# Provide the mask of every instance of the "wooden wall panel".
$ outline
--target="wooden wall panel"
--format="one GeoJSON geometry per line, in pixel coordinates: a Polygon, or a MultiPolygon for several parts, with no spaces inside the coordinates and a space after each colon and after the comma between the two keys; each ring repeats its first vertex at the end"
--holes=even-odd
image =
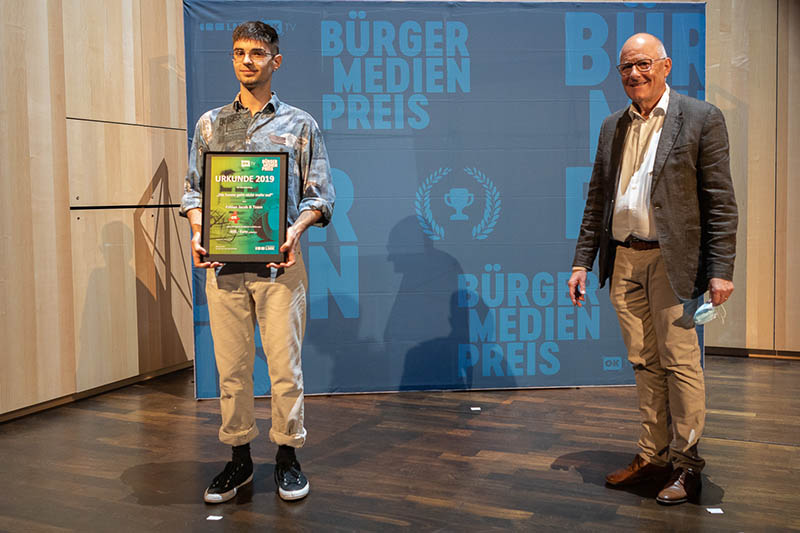
{"type": "Polygon", "coordinates": [[[800,109],[800,3],[792,0],[779,0],[778,56],[778,154],[776,207],[777,213],[776,244],[776,272],[775,287],[776,309],[776,350],[800,351],[800,309],[793,289],[796,285],[796,271],[800,262],[800,240],[797,235],[800,228],[800,142],[800,121],[795,110],[800,109]]]}
{"type": "Polygon", "coordinates": [[[70,117],[131,123],[136,123],[142,112],[140,81],[141,71],[140,21],[139,2],[135,0],[63,0],[63,20],[66,84],[66,115],[70,117]]]}
{"type": "Polygon", "coordinates": [[[136,301],[139,345],[139,373],[146,373],[193,359],[193,319],[191,289],[191,263],[189,247],[190,234],[186,220],[179,216],[177,208],[165,209],[140,208],[133,211],[132,225],[134,234],[134,260],[137,282],[137,297],[136,301]]]}
{"type": "Polygon", "coordinates": [[[186,167],[185,104],[183,70],[182,6],[178,0],[1,0],[0,7],[0,143],[2,203],[0,210],[0,336],[6,348],[0,352],[0,413],[6,413],[186,361],[192,357],[187,239],[180,239],[176,209],[141,208],[70,211],[70,206],[177,204],[186,167]]]}
{"type": "Polygon", "coordinates": [[[176,208],[143,208],[72,210],[74,293],[76,325],[75,342],[77,349],[77,392],[177,364],[192,359],[192,317],[190,289],[190,265],[184,258],[188,255],[185,221],[179,219],[176,208]]]}
{"type": "Polygon", "coordinates": [[[58,1],[3,0],[0,4],[0,101],[0,188],[3,192],[0,213],[0,338],[4,347],[0,352],[0,413],[72,393],[75,377],[71,281],[70,228],[67,196],[66,135],[64,116],[64,79],[61,25],[61,5],[58,1]]]}
{"type": "Polygon", "coordinates": [[[67,120],[67,136],[69,151],[69,180],[70,202],[71,206],[106,206],[121,205],[174,204],[180,202],[187,161],[186,131],[79,120],[67,120]]]}
{"type": "Polygon", "coordinates": [[[70,13],[64,22],[65,42],[71,53],[67,56],[67,142],[69,149],[69,201],[72,207],[74,236],[72,242],[76,256],[75,293],[78,392],[192,359],[192,327],[187,240],[178,237],[177,209],[144,207],[179,203],[186,166],[185,95],[183,60],[182,3],[176,0],[65,0],[70,13]]]}
{"type": "Polygon", "coordinates": [[[67,117],[184,129],[186,120],[182,3],[176,0],[64,0],[64,38],[66,70],[67,117]]]}
{"type": "Polygon", "coordinates": [[[141,20],[142,72],[141,76],[143,113],[142,120],[144,124],[186,129],[185,59],[183,25],[183,9],[182,2],[175,0],[141,0],[141,20]]]}
{"type": "Polygon", "coordinates": [[[730,139],[732,172],[740,212],[735,275],[735,293],[726,305],[727,317],[725,323],[714,321],[706,327],[706,346],[764,349],[773,349],[774,318],[775,192],[776,65],[775,60],[776,42],[777,1],[748,2],[725,0],[710,0],[707,5],[707,99],[722,109],[727,120],[730,139]]]}
{"type": "Polygon", "coordinates": [[[75,335],[77,374],[77,392],[134,376],[138,373],[138,343],[136,301],[136,279],[133,253],[134,236],[131,221],[132,210],[105,210],[71,211],[73,259],[75,335]]]}

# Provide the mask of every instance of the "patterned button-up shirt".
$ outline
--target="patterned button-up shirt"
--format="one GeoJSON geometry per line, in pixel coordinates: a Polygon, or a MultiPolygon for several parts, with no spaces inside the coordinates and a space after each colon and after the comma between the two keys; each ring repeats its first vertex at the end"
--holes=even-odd
{"type": "Polygon", "coordinates": [[[202,208],[202,196],[204,173],[204,153],[210,151],[288,152],[288,169],[288,184],[287,218],[290,226],[296,221],[301,212],[312,209],[320,211],[322,215],[317,224],[323,227],[330,222],[334,206],[335,196],[327,153],[319,127],[311,115],[299,109],[279,101],[274,92],[269,102],[252,117],[249,110],[240,103],[238,96],[231,104],[208,111],[197,122],[189,156],[189,162],[180,211],[185,216],[187,211],[194,208],[202,208]]]}

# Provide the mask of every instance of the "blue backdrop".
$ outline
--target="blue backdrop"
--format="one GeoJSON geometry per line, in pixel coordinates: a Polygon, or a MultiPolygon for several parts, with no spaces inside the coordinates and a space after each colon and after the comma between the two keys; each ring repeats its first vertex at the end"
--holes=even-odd
{"type": "MultiPolygon", "coordinates": [[[[323,129],[338,197],[331,226],[309,230],[304,244],[310,280],[307,334],[303,354],[307,393],[627,384],[634,382],[613,309],[593,276],[584,308],[572,307],[566,287],[600,125],[605,115],[628,104],[615,69],[621,44],[634,32],[646,31],[662,38],[674,63],[669,85],[683,93],[704,99],[705,11],[704,4],[656,4],[425,2],[289,2],[184,0],[189,131],[203,111],[231,102],[238,91],[229,56],[232,29],[243,20],[261,19],[279,31],[284,62],[272,85],[281,100],[311,112],[323,129]]],[[[193,272],[197,397],[217,397],[218,390],[204,289],[205,271],[193,272]]],[[[269,394],[266,360],[259,342],[256,363],[256,394],[269,394]]]]}

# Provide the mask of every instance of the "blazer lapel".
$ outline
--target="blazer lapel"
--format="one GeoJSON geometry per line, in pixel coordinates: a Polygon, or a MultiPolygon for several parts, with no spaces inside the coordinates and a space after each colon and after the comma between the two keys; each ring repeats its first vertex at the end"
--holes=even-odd
{"type": "Polygon", "coordinates": [[[670,88],[670,94],[669,103],[657,149],[653,169],[651,188],[651,194],[655,189],[655,185],[660,177],[667,158],[674,144],[682,125],[683,119],[683,115],[681,105],[681,95],[670,88]]]}
{"type": "Polygon", "coordinates": [[[604,227],[608,228],[610,233],[610,225],[613,214],[612,204],[616,196],[620,176],[622,156],[626,136],[631,120],[629,113],[625,110],[617,121],[614,135],[610,149],[609,172],[606,178],[607,187],[611,188],[606,197],[605,204],[604,227]]]}

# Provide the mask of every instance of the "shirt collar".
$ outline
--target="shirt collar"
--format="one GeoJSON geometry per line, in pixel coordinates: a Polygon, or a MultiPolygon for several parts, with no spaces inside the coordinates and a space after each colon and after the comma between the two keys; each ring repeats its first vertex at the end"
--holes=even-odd
{"type": "MultiPolygon", "coordinates": [[[[272,91],[270,100],[263,106],[259,113],[263,113],[265,110],[270,113],[275,113],[280,105],[280,101],[277,96],[275,92],[272,91]]],[[[242,111],[248,109],[241,103],[240,98],[241,94],[239,92],[234,100],[232,104],[235,111],[242,111]]]]}
{"type": "MultiPolygon", "coordinates": [[[[649,116],[660,115],[664,115],[666,114],[669,102],[669,97],[670,89],[669,85],[665,85],[665,90],[659,101],[649,116]]],[[[646,120],[636,109],[633,103],[631,103],[628,110],[629,116],[633,119],[646,120]]]]}

